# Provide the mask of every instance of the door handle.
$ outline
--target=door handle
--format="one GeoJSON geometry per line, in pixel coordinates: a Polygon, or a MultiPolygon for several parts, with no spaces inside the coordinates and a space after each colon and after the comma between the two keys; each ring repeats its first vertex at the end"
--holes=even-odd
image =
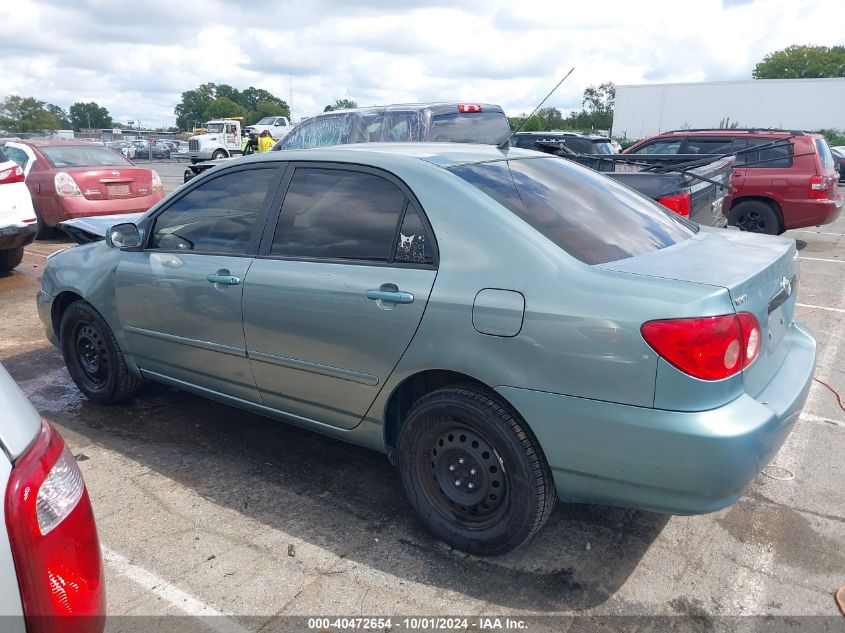
{"type": "Polygon", "coordinates": [[[222,269],[217,271],[217,273],[207,275],[208,282],[221,285],[236,285],[240,284],[241,280],[239,277],[230,275],[228,270],[222,269]]]}
{"type": "Polygon", "coordinates": [[[399,303],[408,304],[414,302],[414,295],[407,292],[387,290],[368,290],[366,293],[367,298],[371,300],[376,300],[388,303],[399,303]]]}

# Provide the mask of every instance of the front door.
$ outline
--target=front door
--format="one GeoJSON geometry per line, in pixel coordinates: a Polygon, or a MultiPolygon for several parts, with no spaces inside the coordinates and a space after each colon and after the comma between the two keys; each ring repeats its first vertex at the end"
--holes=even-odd
{"type": "Polygon", "coordinates": [[[275,231],[267,235],[257,258],[250,269],[244,287],[244,330],[253,373],[265,404],[300,419],[305,425],[313,421],[350,429],[359,423],[409,344],[421,320],[436,274],[435,250],[430,231],[416,203],[409,201],[408,191],[389,175],[374,170],[299,166],[292,175],[275,231]]]}
{"type": "Polygon", "coordinates": [[[230,170],[187,191],[155,217],[145,249],[138,252],[123,252],[116,274],[116,293],[118,313],[131,352],[142,370],[253,402],[261,402],[246,355],[241,308],[244,285],[279,178],[277,165],[269,166],[230,170]]]}

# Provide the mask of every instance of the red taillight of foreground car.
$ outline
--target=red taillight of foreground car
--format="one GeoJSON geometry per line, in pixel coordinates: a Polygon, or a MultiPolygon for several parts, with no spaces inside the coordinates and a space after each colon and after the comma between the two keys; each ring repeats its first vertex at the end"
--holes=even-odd
{"type": "Polygon", "coordinates": [[[752,363],[758,356],[761,340],[760,325],[752,313],[743,312],[737,314],[709,317],[661,320],[646,322],[641,329],[644,339],[661,357],[685,373],[704,380],[719,380],[735,374],[752,363]]]}
{"type": "Polygon", "coordinates": [[[0,185],[7,184],[21,183],[25,181],[25,176],[23,171],[19,166],[15,165],[16,166],[0,171],[0,185]]]}
{"type": "Polygon", "coordinates": [[[85,633],[104,630],[105,601],[101,552],[89,496],[75,460],[59,434],[46,422],[42,422],[42,428],[36,441],[16,463],[11,473],[5,501],[6,520],[20,589],[28,633],[85,633]]]}
{"type": "Polygon", "coordinates": [[[675,194],[659,198],[658,202],[678,214],[684,217],[690,217],[691,203],[691,195],[688,191],[683,193],[675,194]]]}

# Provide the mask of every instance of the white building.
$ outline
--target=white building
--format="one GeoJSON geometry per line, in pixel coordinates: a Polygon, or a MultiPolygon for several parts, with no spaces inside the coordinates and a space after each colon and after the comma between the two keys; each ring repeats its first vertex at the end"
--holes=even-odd
{"type": "Polygon", "coordinates": [[[729,126],[813,130],[825,128],[845,129],[845,78],[826,78],[822,79],[786,79],[617,86],[612,134],[618,138],[640,139],[666,131],[687,128],[716,128],[729,126]]]}

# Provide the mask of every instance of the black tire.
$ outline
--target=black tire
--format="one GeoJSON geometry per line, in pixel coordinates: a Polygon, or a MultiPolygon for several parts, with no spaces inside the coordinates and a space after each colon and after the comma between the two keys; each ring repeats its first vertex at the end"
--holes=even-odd
{"type": "Polygon", "coordinates": [[[60,333],[61,349],[68,371],[81,392],[89,399],[98,402],[108,404],[116,403],[130,398],[142,386],[142,380],[128,371],[123,354],[110,328],[103,317],[88,303],[80,300],[70,304],[61,318],[60,333]]]}
{"type": "Polygon", "coordinates": [[[437,538],[458,550],[477,555],[499,555],[520,546],[536,534],[547,521],[554,507],[556,496],[551,472],[537,441],[524,422],[492,393],[478,391],[474,387],[452,386],[436,390],[420,398],[410,410],[400,432],[397,450],[398,466],[406,496],[426,528],[437,538]]]}
{"type": "Polygon", "coordinates": [[[220,160],[228,157],[228,154],[223,150],[217,149],[219,150],[214,151],[212,155],[211,160],[220,160]]]}
{"type": "Polygon", "coordinates": [[[22,260],[24,252],[24,247],[21,246],[16,248],[0,250],[0,272],[6,272],[12,270],[20,264],[22,260]]]}
{"type": "Polygon", "coordinates": [[[35,239],[42,240],[53,238],[56,234],[56,228],[46,225],[39,211],[36,208],[35,212],[37,224],[37,230],[35,239]]]}
{"type": "Polygon", "coordinates": [[[778,213],[767,203],[756,200],[748,200],[735,205],[731,210],[729,216],[729,223],[744,231],[773,235],[782,233],[778,213]]]}

